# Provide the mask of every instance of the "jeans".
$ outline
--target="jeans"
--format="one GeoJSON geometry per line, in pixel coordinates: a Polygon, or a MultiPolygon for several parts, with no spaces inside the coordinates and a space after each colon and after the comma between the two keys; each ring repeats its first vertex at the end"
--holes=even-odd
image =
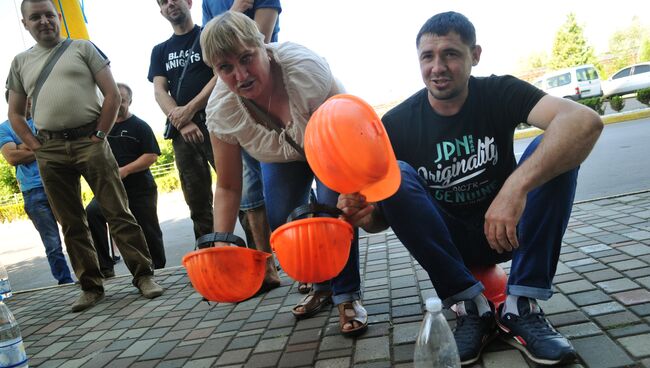
{"type": "Polygon", "coordinates": [[[46,254],[52,275],[57,280],[59,284],[74,283],[63,252],[57,223],[49,203],[43,187],[37,187],[32,189],[22,192],[25,211],[39,233],[46,251],[46,254]]]}
{"type": "MultiPolygon", "coordinates": [[[[295,161],[286,163],[261,163],[264,192],[267,214],[271,229],[275,230],[286,222],[287,217],[296,207],[307,204],[314,175],[306,162],[295,161]]],[[[358,230],[354,228],[354,235],[351,246],[348,260],[342,271],[330,281],[313,285],[315,290],[333,290],[333,301],[335,305],[361,298],[359,267],[358,230]]],[[[319,203],[335,207],[338,199],[338,194],[327,187],[316,178],[317,196],[319,203]]]]}
{"type": "MultiPolygon", "coordinates": [[[[433,285],[447,308],[459,301],[471,299],[484,290],[483,285],[474,278],[468,267],[500,263],[512,259],[506,294],[546,300],[552,296],[552,280],[555,274],[561,246],[561,241],[569,221],[577,182],[578,168],[567,171],[528,193],[525,209],[517,227],[519,247],[513,251],[500,254],[490,248],[483,232],[483,217],[472,219],[461,219],[453,217],[439,207],[431,196],[424,181],[410,165],[399,161],[402,178],[401,184],[396,194],[379,203],[379,208],[396,235],[429,275],[433,285]]],[[[528,147],[521,158],[521,162],[527,159],[542,139],[540,135],[528,147]]]]}
{"type": "Polygon", "coordinates": [[[242,195],[240,203],[240,210],[245,211],[251,210],[259,207],[265,204],[264,198],[261,167],[259,162],[242,149],[241,151],[243,168],[242,175],[243,182],[242,183],[242,195]]]}
{"type": "Polygon", "coordinates": [[[44,186],[54,214],[61,226],[70,260],[83,291],[103,293],[103,278],[99,267],[96,250],[93,245],[81,196],[80,176],[83,176],[93,192],[102,209],[114,238],[127,267],[133,276],[133,284],[137,285],[140,278],[154,275],[150,256],[142,230],[128,208],[126,192],[119,176],[117,164],[107,142],[95,142],[89,138],[84,137],[73,140],[47,139],[39,135],[42,145],[35,153],[44,186]]]}
{"type": "Polygon", "coordinates": [[[210,166],[214,167],[214,159],[208,131],[203,124],[201,130],[204,136],[204,141],[201,143],[195,143],[185,142],[183,138],[180,134],[174,137],[172,143],[175,156],[175,160],[179,175],[181,186],[185,201],[190,209],[190,216],[193,222],[193,229],[196,240],[201,236],[213,232],[213,203],[212,180],[210,166]]]}
{"type": "MultiPolygon", "coordinates": [[[[157,201],[158,195],[156,186],[155,187],[141,190],[132,189],[127,191],[128,199],[128,206],[144,234],[152,260],[155,269],[159,269],[164,268],[166,261],[162,233],[157,214],[157,201]]],[[[108,240],[107,224],[98,202],[93,198],[86,208],[89,227],[92,235],[94,245],[97,251],[98,259],[101,271],[114,269],[114,262],[110,254],[110,246],[108,240]]]]}

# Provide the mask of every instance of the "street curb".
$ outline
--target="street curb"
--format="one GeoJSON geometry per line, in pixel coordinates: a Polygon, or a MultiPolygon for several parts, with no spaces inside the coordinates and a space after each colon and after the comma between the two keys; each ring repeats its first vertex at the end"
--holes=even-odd
{"type": "MultiPolygon", "coordinates": [[[[630,112],[621,113],[613,114],[601,117],[603,122],[605,125],[610,124],[621,122],[646,118],[650,117],[650,108],[646,108],[641,110],[630,112]]],[[[535,137],[543,133],[542,129],[534,128],[530,128],[515,132],[514,137],[515,140],[520,139],[535,137]]]]}

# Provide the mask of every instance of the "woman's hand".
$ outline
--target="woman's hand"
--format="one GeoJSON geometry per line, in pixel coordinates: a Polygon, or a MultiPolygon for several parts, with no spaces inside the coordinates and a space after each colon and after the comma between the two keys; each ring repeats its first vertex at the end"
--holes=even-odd
{"type": "Polygon", "coordinates": [[[337,206],[343,213],[343,216],[345,220],[354,226],[364,228],[371,227],[373,220],[372,214],[375,209],[375,205],[367,202],[364,196],[358,193],[354,193],[352,194],[340,194],[338,199],[337,206]]]}

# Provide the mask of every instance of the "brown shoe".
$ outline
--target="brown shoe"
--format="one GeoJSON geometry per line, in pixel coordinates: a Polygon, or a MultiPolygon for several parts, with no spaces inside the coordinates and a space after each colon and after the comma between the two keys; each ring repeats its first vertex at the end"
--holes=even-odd
{"type": "Polygon", "coordinates": [[[148,299],[152,299],[157,297],[163,294],[163,288],[154,281],[153,276],[142,276],[137,282],[137,287],[143,296],[148,299]]]}
{"type": "Polygon", "coordinates": [[[79,297],[71,306],[71,312],[80,312],[89,308],[93,306],[98,302],[104,298],[104,292],[100,293],[88,291],[82,291],[79,297]]]}

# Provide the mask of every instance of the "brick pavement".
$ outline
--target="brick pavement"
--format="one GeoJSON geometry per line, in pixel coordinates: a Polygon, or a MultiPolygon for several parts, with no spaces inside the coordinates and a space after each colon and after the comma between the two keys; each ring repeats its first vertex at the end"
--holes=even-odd
{"type": "MultiPolygon", "coordinates": [[[[31,367],[209,367],[214,366],[279,367],[407,367],[411,366],[414,342],[422,316],[423,299],[435,293],[426,275],[391,232],[361,238],[360,245],[365,304],[370,316],[370,328],[366,334],[356,340],[339,336],[336,310],[326,310],[307,320],[296,321],[289,311],[301,296],[296,289],[297,285],[283,275],[283,286],[262,296],[237,304],[207,304],[192,290],[183,268],[164,269],[157,277],[167,292],[156,300],[147,300],[139,296],[128,277],[117,277],[106,282],[107,298],[90,310],[77,314],[69,313],[69,307],[79,293],[76,286],[63,286],[18,293],[7,302],[20,323],[31,367]]],[[[650,191],[575,204],[573,214],[565,238],[554,284],[557,292],[551,300],[541,303],[549,318],[559,330],[569,337],[578,351],[581,361],[573,366],[589,367],[650,366],[650,191]]],[[[480,362],[481,367],[523,367],[532,366],[521,353],[496,340],[489,346],[480,362]]],[[[453,315],[446,313],[453,326],[453,315]]]]}

